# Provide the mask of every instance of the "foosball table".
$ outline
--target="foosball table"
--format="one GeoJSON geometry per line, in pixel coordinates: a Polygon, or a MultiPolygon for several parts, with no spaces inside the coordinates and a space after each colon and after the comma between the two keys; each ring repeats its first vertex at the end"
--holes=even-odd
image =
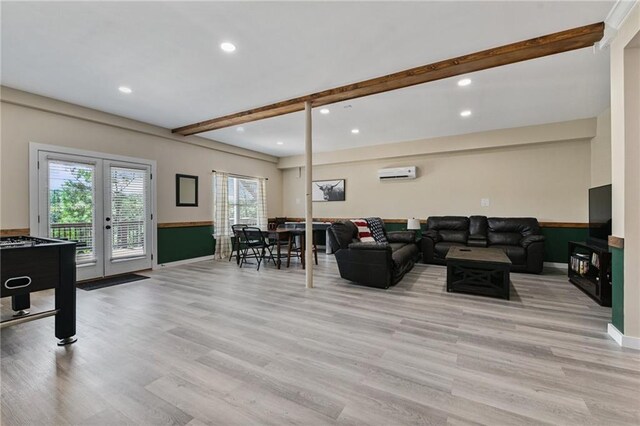
{"type": "Polygon", "coordinates": [[[11,319],[0,322],[0,328],[55,315],[55,336],[59,339],[58,346],[74,343],[77,339],[76,335],[76,243],[54,239],[21,236],[17,237],[0,237],[0,298],[11,297],[14,314],[11,319]],[[30,314],[30,293],[55,288],[55,305],[53,310],[30,314]]]}

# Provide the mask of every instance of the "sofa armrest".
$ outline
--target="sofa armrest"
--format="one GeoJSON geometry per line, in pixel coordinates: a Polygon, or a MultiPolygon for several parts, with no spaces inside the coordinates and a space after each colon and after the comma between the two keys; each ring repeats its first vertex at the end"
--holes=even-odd
{"type": "Polygon", "coordinates": [[[387,251],[385,250],[391,251],[391,247],[386,243],[364,242],[357,242],[349,244],[349,250],[380,250],[387,251]]]}
{"type": "Polygon", "coordinates": [[[416,240],[416,235],[415,231],[396,231],[392,232],[387,232],[387,240],[391,243],[414,243],[416,240]]]}
{"type": "Polygon", "coordinates": [[[428,230],[422,233],[423,238],[427,238],[431,239],[435,243],[440,242],[442,239],[438,231],[432,230],[428,230]]]}
{"type": "Polygon", "coordinates": [[[529,235],[521,239],[520,244],[522,247],[526,248],[530,245],[535,242],[544,242],[546,238],[542,235],[529,235]]]}
{"type": "Polygon", "coordinates": [[[335,255],[341,277],[354,282],[369,286],[381,288],[388,288],[393,282],[393,264],[391,247],[387,244],[369,243],[361,243],[360,242],[350,244],[348,249],[342,249],[337,251],[335,255]]]}

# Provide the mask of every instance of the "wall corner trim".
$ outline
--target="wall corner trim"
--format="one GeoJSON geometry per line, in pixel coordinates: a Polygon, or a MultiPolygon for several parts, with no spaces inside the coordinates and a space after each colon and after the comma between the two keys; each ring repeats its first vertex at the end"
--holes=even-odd
{"type": "Polygon", "coordinates": [[[613,235],[609,235],[611,236],[608,236],[608,243],[609,247],[612,247],[620,249],[624,249],[624,238],[622,237],[618,237],[613,235]]]}
{"type": "Polygon", "coordinates": [[[608,323],[607,329],[607,333],[619,346],[636,350],[640,350],[640,338],[635,337],[627,336],[622,333],[612,324],[608,323]]]}

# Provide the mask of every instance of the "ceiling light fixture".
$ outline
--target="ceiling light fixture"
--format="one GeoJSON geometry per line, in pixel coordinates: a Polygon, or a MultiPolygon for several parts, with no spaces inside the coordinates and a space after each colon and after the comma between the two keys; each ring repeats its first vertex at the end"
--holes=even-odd
{"type": "Polygon", "coordinates": [[[128,87],[124,86],[120,86],[118,89],[119,91],[123,93],[128,94],[132,93],[132,89],[128,87]]]}
{"type": "Polygon", "coordinates": [[[220,48],[224,51],[230,53],[235,51],[236,50],[236,46],[233,44],[229,42],[224,42],[220,44],[220,48]]]}
{"type": "Polygon", "coordinates": [[[464,110],[460,112],[460,116],[463,117],[468,117],[472,115],[470,114],[472,114],[470,110],[464,110]]]}
{"type": "Polygon", "coordinates": [[[281,141],[277,141],[276,144],[278,145],[282,145],[285,143],[281,141]]]}
{"type": "Polygon", "coordinates": [[[325,115],[330,113],[330,110],[327,108],[322,108],[321,110],[320,108],[320,113],[325,115]]]}
{"type": "Polygon", "coordinates": [[[360,132],[359,129],[355,128],[351,130],[351,133],[354,134],[358,134],[360,132]]]}
{"type": "Polygon", "coordinates": [[[464,79],[459,80],[457,84],[462,87],[470,85],[472,81],[468,78],[464,78],[464,79]]]}

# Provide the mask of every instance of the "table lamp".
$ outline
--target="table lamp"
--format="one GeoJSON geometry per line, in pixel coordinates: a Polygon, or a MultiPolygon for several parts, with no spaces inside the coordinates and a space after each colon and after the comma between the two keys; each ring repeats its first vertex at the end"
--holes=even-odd
{"type": "Polygon", "coordinates": [[[421,228],[420,220],[419,219],[411,218],[413,219],[408,219],[407,224],[407,230],[420,230],[421,228]]]}

